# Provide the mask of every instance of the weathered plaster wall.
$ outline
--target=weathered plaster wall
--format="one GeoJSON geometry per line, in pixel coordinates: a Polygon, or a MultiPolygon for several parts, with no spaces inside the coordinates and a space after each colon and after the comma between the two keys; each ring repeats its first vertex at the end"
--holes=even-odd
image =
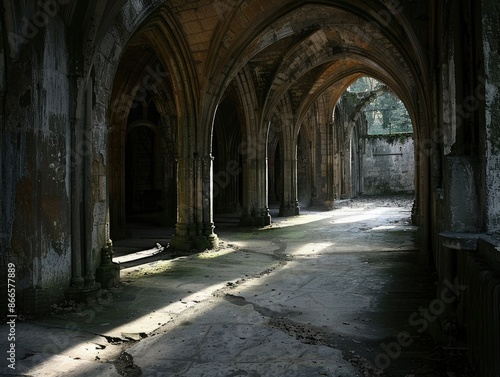
{"type": "Polygon", "coordinates": [[[499,125],[500,121],[500,70],[498,69],[500,37],[498,33],[500,26],[500,4],[494,0],[485,0],[483,3],[483,42],[485,65],[485,96],[486,146],[486,164],[485,168],[486,184],[486,230],[491,233],[500,234],[500,129],[499,125]]]}
{"type": "MultiPolygon", "coordinates": [[[[64,23],[57,17],[53,17],[49,22],[21,46],[13,43],[9,44],[7,54],[7,94],[5,100],[5,126],[2,140],[3,160],[2,181],[5,194],[1,204],[5,231],[2,243],[6,261],[17,264],[17,287],[20,293],[26,288],[44,287],[52,298],[61,297],[69,282],[71,268],[70,257],[71,231],[69,199],[70,195],[69,182],[69,110],[66,43],[64,23]]],[[[10,35],[26,36],[20,25],[18,29],[9,29],[10,35]]]]}
{"type": "Polygon", "coordinates": [[[362,183],[361,187],[363,195],[378,195],[404,193],[413,193],[415,188],[414,177],[414,145],[412,136],[365,136],[364,141],[366,144],[365,149],[365,153],[361,155],[361,161],[362,183]]]}
{"type": "Polygon", "coordinates": [[[436,168],[433,174],[439,200],[436,204],[435,253],[434,258],[440,281],[454,281],[457,286],[466,288],[459,305],[453,307],[452,314],[456,320],[461,332],[466,333],[469,360],[480,376],[497,377],[500,371],[498,314],[500,257],[497,237],[486,236],[480,232],[500,234],[500,136],[498,125],[500,118],[500,104],[498,90],[500,83],[500,73],[498,69],[500,4],[493,0],[485,0],[480,3],[474,2],[474,14],[463,12],[468,3],[453,3],[452,15],[442,14],[449,21],[450,30],[445,29],[440,32],[448,37],[438,46],[443,60],[449,63],[441,67],[441,87],[438,86],[438,106],[443,110],[438,119],[441,129],[435,132],[438,152],[434,158],[436,168]],[[463,32],[463,24],[468,23],[473,27],[473,22],[482,23],[476,30],[476,44],[471,44],[463,32]],[[463,240],[473,240],[472,247],[466,246],[463,240]],[[473,131],[480,131],[478,139],[473,131]],[[480,63],[471,67],[471,61],[480,63]]]}
{"type": "Polygon", "coordinates": [[[446,210],[445,213],[445,229],[457,232],[476,232],[480,231],[479,224],[480,211],[478,199],[478,195],[479,189],[478,184],[479,180],[477,176],[477,161],[469,157],[462,156],[458,157],[454,156],[445,156],[444,161],[444,201],[446,210]]]}

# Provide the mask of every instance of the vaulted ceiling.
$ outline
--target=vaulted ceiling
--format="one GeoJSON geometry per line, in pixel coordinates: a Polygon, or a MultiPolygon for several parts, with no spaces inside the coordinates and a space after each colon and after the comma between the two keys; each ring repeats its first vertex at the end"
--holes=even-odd
{"type": "MultiPolygon", "coordinates": [[[[144,55],[153,52],[173,75],[182,75],[190,80],[191,93],[198,97],[198,105],[207,110],[206,117],[213,113],[231,82],[244,70],[248,88],[253,91],[263,119],[269,119],[280,101],[287,98],[296,119],[300,118],[321,94],[328,93],[334,103],[348,84],[363,74],[373,76],[387,84],[405,103],[411,112],[415,113],[419,104],[418,93],[425,84],[427,61],[424,53],[429,25],[425,16],[431,12],[427,1],[374,0],[369,2],[357,0],[315,1],[283,0],[242,0],[198,1],[172,0],[168,1],[150,1],[151,12],[131,39],[123,56],[131,71],[139,69],[147,59],[144,55]],[[184,61],[181,68],[175,61],[184,61]]],[[[97,44],[107,28],[118,17],[134,18],[134,14],[124,15],[119,8],[127,1],[114,2],[104,1],[70,2],[66,10],[67,23],[77,25],[87,32],[81,39],[97,44]]]]}

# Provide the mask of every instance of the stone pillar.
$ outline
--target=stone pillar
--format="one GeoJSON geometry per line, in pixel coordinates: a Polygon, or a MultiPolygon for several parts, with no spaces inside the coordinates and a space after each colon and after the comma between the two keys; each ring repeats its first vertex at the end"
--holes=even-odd
{"type": "MultiPolygon", "coordinates": [[[[81,237],[81,197],[82,199],[81,189],[82,183],[80,159],[76,158],[72,160],[70,158],[71,168],[71,232],[72,236],[71,241],[72,270],[71,287],[80,289],[84,285],[84,280],[82,276],[82,260],[81,237]]],[[[75,151],[81,142],[81,128],[76,117],[78,77],[75,75],[70,78],[70,90],[73,97],[70,103],[72,107],[70,111],[73,116],[70,121],[71,141],[71,151],[75,151]]]]}
{"type": "Polygon", "coordinates": [[[247,153],[243,162],[243,202],[242,215],[240,219],[240,226],[254,226],[254,218],[256,213],[257,197],[257,160],[254,158],[250,158],[247,153]]]}
{"type": "Polygon", "coordinates": [[[257,182],[258,198],[258,204],[259,212],[256,217],[256,225],[261,226],[271,225],[271,217],[269,212],[268,199],[268,158],[264,157],[257,160],[257,174],[258,178],[257,182]]]}
{"type": "Polygon", "coordinates": [[[193,158],[179,157],[176,159],[177,167],[177,220],[175,228],[175,234],[171,241],[171,245],[174,249],[184,251],[189,251],[192,249],[191,238],[196,234],[196,226],[194,223],[194,215],[193,186],[190,177],[194,176],[194,171],[193,166],[194,162],[193,158]]]}
{"type": "Polygon", "coordinates": [[[337,160],[334,155],[334,138],[333,131],[334,127],[332,122],[325,122],[316,125],[313,138],[315,141],[311,152],[313,181],[311,200],[310,205],[316,207],[322,207],[325,209],[332,209],[333,207],[336,186],[334,172],[337,172],[336,165],[337,160]]]}
{"type": "Polygon", "coordinates": [[[195,246],[200,249],[213,248],[218,245],[218,238],[214,232],[213,211],[213,155],[208,155],[201,158],[199,158],[196,165],[198,169],[197,174],[198,180],[197,195],[198,201],[197,206],[199,209],[198,215],[200,216],[197,220],[197,232],[195,242],[195,246]]]}
{"type": "Polygon", "coordinates": [[[125,161],[126,133],[125,126],[117,121],[109,127],[108,141],[109,145],[108,156],[108,205],[110,213],[110,233],[112,238],[121,239],[126,237],[126,217],[125,204],[126,200],[125,193],[125,161]]]}
{"type": "Polygon", "coordinates": [[[265,226],[271,224],[271,217],[269,213],[268,200],[268,159],[264,157],[257,158],[252,156],[248,158],[244,161],[244,184],[243,205],[243,213],[240,221],[240,225],[245,226],[265,226]]]}
{"type": "Polygon", "coordinates": [[[77,237],[72,242],[72,285],[65,293],[66,299],[81,302],[95,299],[102,286],[95,279],[94,254],[92,244],[93,216],[93,207],[95,203],[92,197],[92,172],[93,150],[92,129],[93,109],[92,104],[93,86],[90,82],[86,88],[84,98],[85,108],[84,136],[79,130],[77,121],[75,125],[73,140],[76,144],[74,150],[81,148],[80,143],[84,142],[87,148],[82,156],[76,158],[72,167],[72,186],[76,191],[72,193],[72,217],[72,232],[76,232],[72,236],[77,237]],[[80,175],[83,169],[83,176],[80,175]],[[83,238],[82,243],[79,238],[83,238]],[[84,245],[82,250],[81,243],[84,245]],[[83,225],[80,220],[83,219],[83,225]]]}
{"type": "Polygon", "coordinates": [[[280,216],[292,216],[299,215],[300,211],[297,198],[297,167],[296,146],[287,152],[285,147],[285,152],[287,155],[283,162],[283,175],[284,179],[283,186],[283,193],[280,205],[280,216]]]}
{"type": "Polygon", "coordinates": [[[352,173],[351,168],[352,168],[351,155],[351,142],[350,138],[345,139],[343,144],[344,146],[343,150],[341,153],[342,163],[341,161],[342,167],[342,183],[341,198],[344,199],[350,198],[352,196],[351,177],[352,173]]]}
{"type": "MultiPolygon", "coordinates": [[[[332,151],[332,165],[333,175],[332,179],[333,185],[333,199],[341,199],[342,179],[342,158],[343,134],[342,130],[343,125],[342,121],[334,124],[333,130],[332,141],[333,148],[332,151]]],[[[326,163],[327,168],[328,170],[328,163],[326,163]]]]}
{"type": "Polygon", "coordinates": [[[93,230],[95,198],[94,199],[92,190],[93,160],[94,155],[93,124],[93,84],[91,79],[89,81],[86,92],[85,132],[87,135],[87,140],[88,148],[83,159],[84,169],[83,189],[84,193],[84,236],[85,242],[84,262],[85,276],[84,274],[85,286],[89,289],[100,289],[95,282],[95,272],[92,234],[93,230]]]}
{"type": "Polygon", "coordinates": [[[177,221],[175,234],[171,241],[172,247],[179,251],[184,251],[199,250],[216,247],[218,243],[218,238],[214,232],[213,213],[213,196],[212,163],[213,159],[211,155],[201,158],[197,153],[193,153],[193,157],[189,158],[182,157],[177,159],[177,196],[178,200],[177,205],[177,221]]]}

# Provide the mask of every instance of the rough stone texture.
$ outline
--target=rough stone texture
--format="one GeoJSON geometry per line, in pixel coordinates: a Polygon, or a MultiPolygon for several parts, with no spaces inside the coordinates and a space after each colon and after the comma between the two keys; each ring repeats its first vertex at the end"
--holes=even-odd
{"type": "MultiPolygon", "coordinates": [[[[127,221],[134,220],[144,226],[175,213],[175,234],[170,243],[180,252],[191,252],[217,245],[214,227],[214,151],[214,135],[220,136],[226,152],[218,161],[237,161],[243,172],[224,164],[216,168],[233,178],[216,204],[225,210],[232,208],[248,224],[261,225],[270,223],[269,202],[276,199],[288,214],[297,214],[297,201],[328,208],[360,191],[350,174],[363,172],[361,166],[353,168],[350,151],[361,146],[363,120],[342,117],[339,99],[349,84],[364,74],[384,82],[405,103],[414,124],[415,223],[419,224],[420,261],[433,261],[440,231],[458,230],[456,219],[474,222],[478,232],[498,233],[500,228],[498,106],[498,5],[494,0],[468,1],[343,1],[265,0],[235,1],[185,0],[49,1],[5,0],[2,4],[0,50],[0,129],[1,191],[0,206],[1,288],[5,295],[5,264],[16,263],[18,297],[27,289],[54,303],[69,289],[95,290],[94,273],[100,262],[100,252],[110,236],[127,237],[127,221]],[[127,212],[127,135],[139,123],[154,130],[164,149],[146,170],[157,171],[164,162],[170,171],[162,179],[173,184],[152,183],[159,187],[167,208],[157,214],[127,212]],[[475,160],[472,173],[457,182],[445,167],[446,156],[475,160]],[[478,200],[462,208],[460,202],[474,196],[478,200]],[[477,190],[462,193],[464,182],[477,190]],[[220,105],[230,97],[229,107],[220,105]],[[214,128],[214,119],[223,120],[214,128]]],[[[475,332],[477,323],[470,323],[469,332],[475,332]]],[[[470,269],[471,279],[481,272],[470,269]]]]}
{"type": "Polygon", "coordinates": [[[70,155],[68,144],[69,115],[67,66],[64,27],[60,20],[55,19],[32,37],[44,47],[38,51],[33,44],[24,49],[18,61],[8,60],[8,89],[5,99],[5,113],[2,142],[2,150],[4,154],[2,187],[11,195],[2,195],[2,227],[7,233],[2,239],[2,251],[9,253],[8,261],[17,264],[17,286],[20,300],[24,289],[39,287],[48,290],[51,300],[61,298],[70,279],[70,242],[71,238],[69,193],[70,155]],[[17,81],[20,85],[12,85],[17,81]]]}
{"type": "MultiPolygon", "coordinates": [[[[172,258],[167,249],[158,260],[137,260],[140,264],[123,268],[124,279],[118,288],[102,292],[97,302],[78,305],[64,304],[55,306],[52,315],[40,320],[19,323],[18,371],[0,368],[2,376],[15,375],[19,371],[27,375],[51,377],[68,375],[123,376],[245,376],[264,377],[287,376],[341,376],[345,377],[418,375],[472,377],[470,370],[457,350],[448,352],[434,343],[422,329],[425,324],[431,328],[437,323],[432,315],[427,323],[421,308],[429,308],[434,296],[434,274],[416,263],[418,252],[414,245],[415,227],[408,224],[411,197],[397,199],[345,201],[333,211],[307,212],[298,217],[279,219],[264,231],[250,233],[231,225],[221,229],[221,238],[232,241],[220,249],[180,258],[172,258]],[[402,338],[404,346],[394,346],[402,338]]],[[[1,338],[0,347],[4,348],[7,339],[1,338]]]]}
{"type": "Polygon", "coordinates": [[[479,216],[478,209],[479,203],[477,202],[478,194],[477,179],[475,175],[477,170],[477,166],[476,162],[468,158],[460,157],[450,157],[446,157],[445,170],[446,177],[444,194],[445,196],[446,207],[448,211],[446,218],[446,228],[451,231],[466,233],[479,231],[479,226],[478,222],[479,216]],[[461,188],[459,191],[457,187],[461,188]]]}
{"type": "Polygon", "coordinates": [[[470,347],[468,353],[470,358],[478,370],[481,376],[497,376],[500,371],[500,345],[498,338],[500,331],[500,314],[497,308],[500,301],[500,254],[499,250],[500,244],[498,239],[484,235],[479,238],[477,248],[472,252],[458,252],[456,266],[458,272],[457,283],[468,288],[467,292],[463,299],[464,303],[458,309],[458,317],[463,327],[478,329],[469,335],[468,340],[470,347]]]}
{"type": "Polygon", "coordinates": [[[407,135],[401,136],[396,135],[391,137],[378,136],[376,137],[366,137],[364,140],[365,153],[361,156],[360,168],[362,176],[361,193],[367,195],[409,194],[413,193],[415,188],[414,165],[414,149],[413,138],[407,135]]]}
{"type": "MultiPolygon", "coordinates": [[[[500,196],[498,188],[500,184],[500,134],[498,130],[498,125],[500,121],[500,102],[499,98],[500,78],[500,74],[496,68],[495,63],[499,58],[499,50],[493,46],[498,46],[499,40],[499,36],[495,31],[499,26],[499,20],[495,17],[500,11],[497,3],[493,1],[484,1],[482,18],[485,29],[483,42],[485,65],[485,71],[486,79],[484,85],[486,133],[486,195],[487,231],[494,233],[500,233],[500,196]]],[[[482,91],[479,96],[483,96],[482,91]]]]}

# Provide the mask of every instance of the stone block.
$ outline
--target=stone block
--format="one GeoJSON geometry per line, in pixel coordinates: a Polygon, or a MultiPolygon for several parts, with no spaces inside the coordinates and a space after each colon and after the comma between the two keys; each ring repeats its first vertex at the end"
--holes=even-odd
{"type": "Polygon", "coordinates": [[[477,168],[477,164],[471,157],[451,156],[445,157],[445,167],[444,171],[445,177],[444,194],[446,213],[446,228],[451,231],[458,232],[479,232],[479,219],[480,215],[478,211],[479,206],[478,199],[478,194],[476,186],[477,179],[476,175],[477,168]]]}

